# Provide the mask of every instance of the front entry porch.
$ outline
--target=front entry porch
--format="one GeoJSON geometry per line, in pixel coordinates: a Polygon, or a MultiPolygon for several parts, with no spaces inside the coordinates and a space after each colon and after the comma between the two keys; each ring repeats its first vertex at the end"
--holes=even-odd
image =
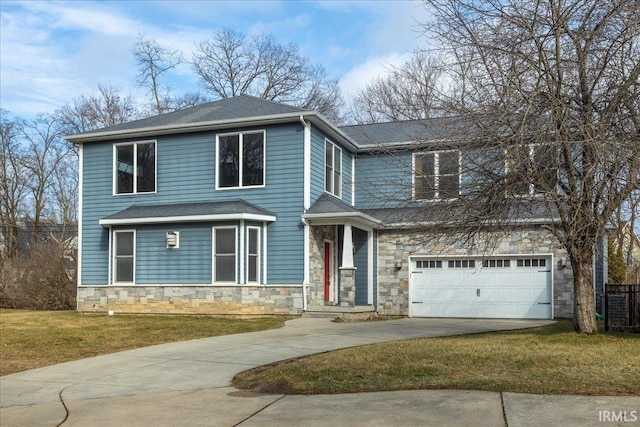
{"type": "Polygon", "coordinates": [[[325,224],[311,223],[309,245],[309,279],[307,315],[326,317],[355,318],[366,318],[375,314],[374,269],[374,230],[361,224],[356,226],[349,222],[325,224]]]}

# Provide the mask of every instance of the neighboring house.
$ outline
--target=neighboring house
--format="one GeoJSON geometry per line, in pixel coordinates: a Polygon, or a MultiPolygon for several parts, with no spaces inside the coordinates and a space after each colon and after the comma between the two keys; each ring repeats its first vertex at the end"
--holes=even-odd
{"type": "Polygon", "coordinates": [[[16,248],[18,256],[27,256],[32,250],[34,245],[42,247],[62,245],[65,249],[65,257],[72,257],[74,252],[77,248],[77,241],[76,237],[78,229],[77,224],[61,224],[55,221],[49,220],[42,220],[37,223],[32,220],[26,219],[18,222],[16,236],[16,248]]]}
{"type": "Polygon", "coordinates": [[[438,222],[438,207],[460,191],[460,154],[454,150],[428,151],[418,142],[436,137],[427,131],[453,119],[337,127],[317,113],[248,96],[241,96],[65,138],[78,145],[80,162],[80,202],[78,309],[82,311],[105,311],[145,313],[195,313],[229,315],[299,314],[309,310],[408,316],[534,318],[571,317],[573,304],[572,274],[566,252],[543,226],[545,219],[528,218],[509,233],[480,236],[497,239],[491,250],[453,241],[445,246],[435,230],[414,227],[417,212],[425,213],[425,203],[434,213],[428,220],[438,222]],[[413,207],[400,204],[400,200],[417,200],[413,207]],[[435,189],[424,182],[437,182],[435,189]]]}
{"type": "Polygon", "coordinates": [[[624,259],[627,264],[627,283],[640,283],[640,238],[635,231],[630,222],[625,222],[619,230],[613,229],[610,232],[610,238],[612,238],[614,242],[614,246],[617,247],[622,243],[622,252],[624,259]]]}

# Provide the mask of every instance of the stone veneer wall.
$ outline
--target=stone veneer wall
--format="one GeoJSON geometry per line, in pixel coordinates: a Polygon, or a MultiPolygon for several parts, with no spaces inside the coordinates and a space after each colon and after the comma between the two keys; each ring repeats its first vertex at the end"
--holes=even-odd
{"type": "MultiPolygon", "coordinates": [[[[310,305],[324,305],[324,243],[326,239],[334,242],[334,250],[338,251],[335,225],[328,225],[326,226],[311,226],[310,240],[309,245],[310,254],[309,289],[309,297],[310,305]]],[[[334,266],[337,272],[338,266],[334,266]]]]}
{"type": "Polygon", "coordinates": [[[553,253],[554,318],[571,318],[573,311],[573,276],[570,262],[566,252],[548,230],[533,225],[514,230],[508,234],[489,233],[472,248],[470,244],[460,243],[443,244],[442,234],[411,230],[383,230],[379,231],[378,250],[378,313],[385,315],[408,315],[408,280],[409,268],[407,264],[409,256],[423,255],[428,256],[467,256],[483,254],[487,256],[520,254],[528,255],[553,253]],[[490,235],[492,243],[490,251],[482,251],[490,235]],[[402,269],[396,269],[396,263],[402,260],[402,269]],[[559,268],[560,262],[565,264],[566,268],[559,268]]]}
{"type": "Polygon", "coordinates": [[[155,286],[141,285],[123,286],[116,285],[112,286],[79,286],[77,296],[77,310],[87,312],[106,312],[111,310],[117,313],[200,314],[246,316],[263,315],[299,315],[302,311],[302,286],[296,286],[155,286]]]}

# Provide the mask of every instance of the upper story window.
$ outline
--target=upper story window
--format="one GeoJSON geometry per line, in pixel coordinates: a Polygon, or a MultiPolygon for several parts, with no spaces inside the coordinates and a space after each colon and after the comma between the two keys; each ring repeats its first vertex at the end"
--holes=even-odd
{"type": "Polygon", "coordinates": [[[217,181],[216,188],[221,189],[255,187],[264,186],[265,178],[265,131],[258,131],[218,135],[216,144],[217,160],[217,181]]]}
{"type": "Polygon", "coordinates": [[[460,152],[457,150],[448,151],[416,154],[414,156],[414,198],[417,200],[426,200],[447,199],[458,198],[460,189],[460,152]]]}
{"type": "Polygon", "coordinates": [[[123,194],[152,193],[156,191],[156,142],[137,142],[135,143],[114,144],[114,194],[123,194]]]}
{"type": "Polygon", "coordinates": [[[337,146],[328,140],[325,140],[325,191],[339,198],[342,196],[342,150],[337,146]]]}
{"type": "Polygon", "coordinates": [[[508,150],[506,157],[507,161],[506,165],[508,190],[512,194],[519,196],[530,196],[547,192],[555,192],[558,184],[558,161],[555,148],[551,145],[547,144],[539,144],[537,145],[529,144],[514,147],[508,150]]]}

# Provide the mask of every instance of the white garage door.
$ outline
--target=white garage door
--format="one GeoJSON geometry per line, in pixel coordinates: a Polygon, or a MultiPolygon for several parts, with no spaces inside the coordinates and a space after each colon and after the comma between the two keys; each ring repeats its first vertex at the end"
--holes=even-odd
{"type": "Polygon", "coordinates": [[[412,316],[421,317],[511,318],[550,319],[552,315],[551,257],[506,257],[486,259],[476,258],[412,258],[411,265],[410,296],[410,310],[412,316]]]}

